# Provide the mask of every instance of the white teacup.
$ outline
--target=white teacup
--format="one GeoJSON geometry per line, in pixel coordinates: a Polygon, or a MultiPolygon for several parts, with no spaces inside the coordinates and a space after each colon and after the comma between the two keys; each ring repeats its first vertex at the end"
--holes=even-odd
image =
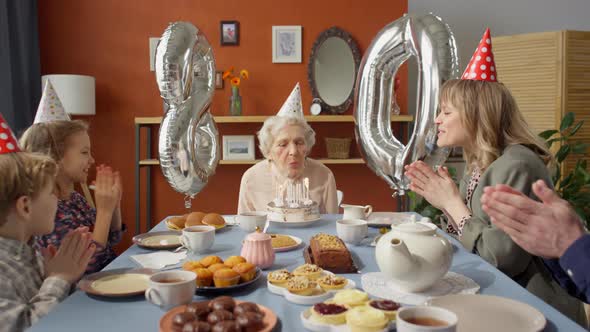
{"type": "Polygon", "coordinates": [[[357,205],[342,204],[340,205],[343,209],[343,219],[347,220],[348,219],[361,219],[366,220],[372,212],[372,206],[370,205],[363,206],[357,205]]]}
{"type": "Polygon", "coordinates": [[[337,221],[337,235],[345,242],[351,244],[356,245],[360,244],[363,239],[367,236],[368,232],[368,224],[366,220],[358,219],[345,219],[337,221]]]}
{"type": "Polygon", "coordinates": [[[149,279],[149,287],[145,292],[145,296],[148,301],[166,310],[176,306],[192,302],[196,286],[196,275],[194,272],[177,270],[178,271],[166,271],[153,274],[149,279]]]}
{"type": "Polygon", "coordinates": [[[235,222],[243,229],[248,232],[252,232],[256,230],[256,227],[258,227],[262,230],[264,228],[267,218],[267,213],[263,211],[253,211],[249,212],[244,212],[239,214],[234,217],[235,222]]]}
{"type": "Polygon", "coordinates": [[[214,242],[215,234],[215,227],[206,225],[200,225],[196,226],[191,226],[184,228],[180,237],[180,241],[182,245],[190,251],[196,253],[200,253],[212,247],[214,242]]]}
{"type": "Polygon", "coordinates": [[[417,306],[413,307],[403,307],[398,310],[396,318],[396,328],[398,332],[455,332],[457,327],[458,318],[456,314],[446,309],[433,306],[417,306]]]}

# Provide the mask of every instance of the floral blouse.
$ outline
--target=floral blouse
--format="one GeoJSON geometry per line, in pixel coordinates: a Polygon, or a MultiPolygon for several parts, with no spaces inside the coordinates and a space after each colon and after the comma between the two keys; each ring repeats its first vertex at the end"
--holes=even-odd
{"type": "MultiPolygon", "coordinates": [[[[479,182],[481,172],[479,168],[475,167],[472,172],[465,196],[464,202],[468,207],[471,200],[473,193],[479,182]]],[[[472,216],[472,215],[465,216],[457,223],[445,212],[449,221],[453,221],[448,223],[447,227],[446,232],[450,234],[454,234],[460,236],[462,235],[462,231],[465,224],[472,216]]]]}
{"type": "MultiPolygon", "coordinates": [[[[73,192],[69,200],[58,200],[58,205],[55,220],[55,227],[52,233],[37,238],[37,246],[46,247],[52,245],[58,248],[62,240],[68,232],[82,226],[86,226],[93,232],[96,216],[96,210],[90,206],[82,195],[77,192],[73,192]]],[[[117,231],[110,231],[106,245],[103,246],[95,242],[96,250],[87,267],[86,274],[100,271],[113,260],[117,257],[112,246],[120,242],[124,228],[124,224],[122,229],[117,231]]]]}

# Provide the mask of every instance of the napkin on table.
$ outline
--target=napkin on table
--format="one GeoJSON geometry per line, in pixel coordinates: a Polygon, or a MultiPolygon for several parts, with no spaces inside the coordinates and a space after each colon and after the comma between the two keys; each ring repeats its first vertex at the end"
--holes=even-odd
{"type": "Polygon", "coordinates": [[[178,264],[181,260],[185,259],[187,255],[186,251],[177,252],[161,251],[147,254],[130,255],[130,258],[141,266],[145,268],[157,269],[161,269],[167,266],[172,265],[178,264]]]}

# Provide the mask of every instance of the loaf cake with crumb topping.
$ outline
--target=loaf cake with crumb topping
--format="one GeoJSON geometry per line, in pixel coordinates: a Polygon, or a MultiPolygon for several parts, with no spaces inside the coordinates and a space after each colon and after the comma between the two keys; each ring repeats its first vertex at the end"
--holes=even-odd
{"type": "Polygon", "coordinates": [[[310,239],[310,246],[304,255],[307,261],[333,273],[356,273],[357,270],[353,263],[351,255],[349,251],[342,240],[336,236],[323,233],[318,233],[310,239]]]}

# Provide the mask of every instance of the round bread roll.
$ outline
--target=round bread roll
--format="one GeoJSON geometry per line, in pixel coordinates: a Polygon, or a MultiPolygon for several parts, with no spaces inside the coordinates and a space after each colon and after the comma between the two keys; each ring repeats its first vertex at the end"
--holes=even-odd
{"type": "Polygon", "coordinates": [[[219,214],[215,213],[209,213],[202,219],[202,223],[208,225],[213,226],[216,228],[220,228],[224,227],[225,223],[225,221],[223,217],[219,214]]]}
{"type": "Polygon", "coordinates": [[[179,229],[183,229],[185,226],[186,219],[181,216],[176,216],[168,219],[168,224],[174,228],[179,229]]]}
{"type": "Polygon", "coordinates": [[[203,225],[202,221],[206,214],[202,212],[193,212],[189,214],[188,215],[186,219],[185,226],[185,227],[194,226],[198,226],[203,225]]]}

